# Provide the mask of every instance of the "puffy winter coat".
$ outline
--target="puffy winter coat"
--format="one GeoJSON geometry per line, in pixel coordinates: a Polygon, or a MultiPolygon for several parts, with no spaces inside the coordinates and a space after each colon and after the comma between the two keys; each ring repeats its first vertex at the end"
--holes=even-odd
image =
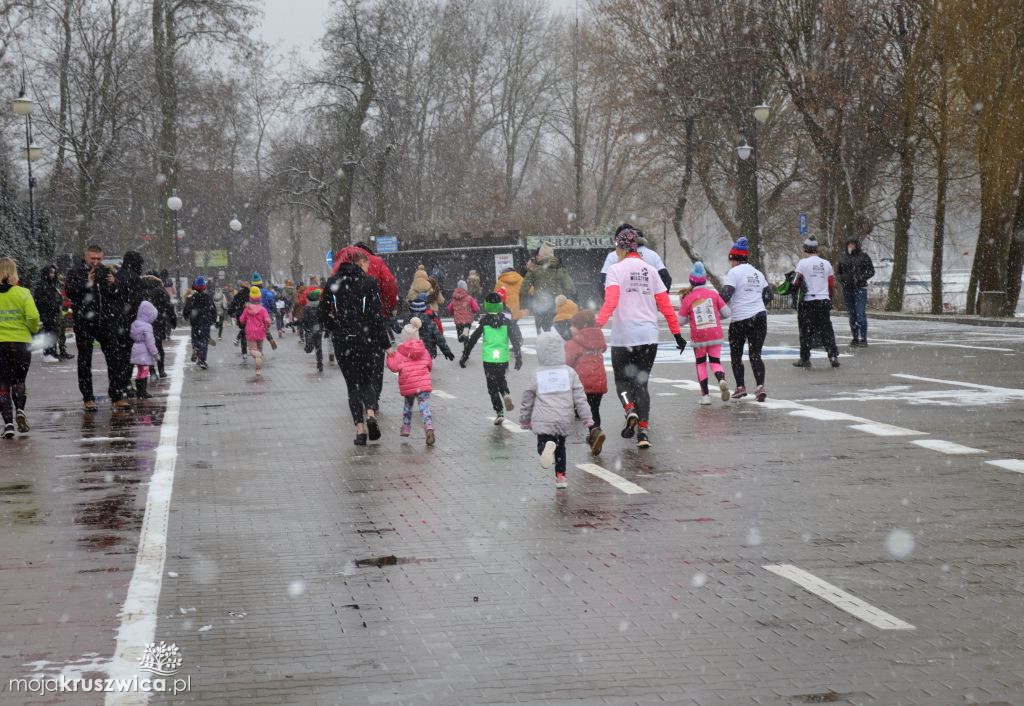
{"type": "Polygon", "coordinates": [[[557,257],[552,255],[539,259],[534,267],[527,274],[522,282],[522,289],[531,296],[529,309],[535,313],[549,313],[555,310],[555,298],[560,294],[569,297],[575,294],[575,286],[567,271],[562,267],[557,257]]]}
{"type": "Polygon", "coordinates": [[[400,394],[404,397],[412,396],[422,392],[428,392],[432,391],[431,373],[433,360],[422,341],[417,338],[400,344],[395,352],[388,354],[386,362],[390,371],[398,373],[398,379],[400,394]]]}
{"type": "Polygon", "coordinates": [[[679,310],[679,320],[682,325],[689,323],[690,329],[690,339],[694,347],[703,347],[723,344],[722,318],[727,318],[731,310],[713,286],[705,284],[694,288],[682,298],[679,310]]]}
{"type": "Polygon", "coordinates": [[[433,318],[427,312],[420,314],[411,314],[403,321],[396,321],[393,330],[397,333],[401,332],[402,328],[411,322],[412,318],[418,318],[421,323],[419,330],[420,338],[431,358],[436,358],[439,347],[445,354],[451,354],[451,350],[446,341],[443,334],[438,328],[433,318]]]}
{"type": "Polygon", "coordinates": [[[566,363],[574,369],[580,378],[586,394],[604,394],[608,392],[608,381],[604,361],[604,353],[607,349],[607,344],[602,330],[597,327],[588,327],[578,331],[571,340],[565,342],[565,353],[566,363]]]}
{"type": "Polygon", "coordinates": [[[579,306],[572,300],[567,298],[561,305],[556,305],[554,321],[563,321],[571,319],[579,310],[579,306]]]}
{"type": "Polygon", "coordinates": [[[153,325],[158,316],[157,308],[148,301],[143,300],[139,305],[137,317],[130,326],[130,335],[133,342],[131,351],[130,364],[137,365],[153,366],[159,353],[157,348],[153,325]]]}
{"type": "Polygon", "coordinates": [[[467,278],[468,294],[474,298],[478,297],[482,289],[481,279],[475,270],[471,270],[467,278]]]}
{"type": "Polygon", "coordinates": [[[571,434],[575,423],[575,413],[579,414],[581,420],[589,427],[593,421],[582,382],[575,371],[565,363],[564,340],[556,333],[548,330],[537,337],[536,346],[540,366],[533,374],[524,392],[521,405],[520,424],[531,429],[534,433],[564,436],[571,434]]]}
{"type": "Polygon", "coordinates": [[[193,329],[208,329],[217,320],[217,311],[212,298],[205,290],[195,290],[192,296],[190,296],[183,310],[183,318],[189,321],[193,329]]]}
{"type": "Polygon", "coordinates": [[[271,326],[271,319],[265,308],[261,304],[254,302],[250,302],[245,305],[242,313],[239,318],[239,324],[244,327],[247,341],[261,341],[266,339],[267,332],[271,326]]]}
{"type": "Polygon", "coordinates": [[[504,289],[506,293],[505,304],[511,312],[513,320],[518,320],[522,317],[520,295],[523,278],[519,273],[512,270],[507,270],[500,275],[495,286],[494,291],[496,292],[500,289],[504,289]]]}
{"type": "Polygon", "coordinates": [[[411,301],[421,295],[427,295],[428,300],[433,288],[429,280],[429,277],[425,269],[421,266],[414,274],[413,280],[406,297],[406,301],[411,301]]]}
{"type": "Polygon", "coordinates": [[[144,275],[141,279],[144,299],[153,305],[159,314],[153,325],[154,333],[158,341],[166,339],[171,331],[177,326],[177,315],[170,298],[159,277],[151,275],[144,275]]]}
{"type": "Polygon", "coordinates": [[[38,332],[40,328],[40,316],[30,291],[25,288],[7,283],[0,283],[0,343],[31,343],[32,335],[38,332]]]}
{"type": "Polygon", "coordinates": [[[473,322],[476,314],[479,310],[479,306],[466,290],[460,288],[456,288],[448,305],[447,310],[453,316],[455,324],[469,324],[473,322]]]}
{"type": "Polygon", "coordinates": [[[40,279],[33,292],[33,297],[42,321],[49,325],[60,318],[63,301],[63,296],[60,289],[60,284],[56,277],[56,266],[50,264],[40,272],[40,279]],[[55,277],[50,277],[51,272],[55,277]]]}
{"type": "Polygon", "coordinates": [[[858,241],[854,240],[855,248],[852,253],[845,252],[840,256],[836,271],[837,276],[845,291],[867,287],[868,281],[873,277],[875,273],[872,261],[869,255],[861,249],[858,241]]]}
{"type": "Polygon", "coordinates": [[[319,301],[318,312],[321,323],[336,344],[341,344],[342,350],[352,354],[371,354],[388,349],[391,343],[381,309],[379,287],[376,281],[365,273],[357,264],[345,262],[338,268],[337,273],[329,279],[319,301]]]}

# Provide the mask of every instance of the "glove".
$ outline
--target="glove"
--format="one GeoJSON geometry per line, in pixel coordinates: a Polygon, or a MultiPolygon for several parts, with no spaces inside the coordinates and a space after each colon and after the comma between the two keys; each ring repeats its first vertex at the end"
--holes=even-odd
{"type": "Polygon", "coordinates": [[[453,352],[449,350],[442,351],[442,352],[445,358],[449,361],[455,360],[455,356],[453,352]]]}
{"type": "Polygon", "coordinates": [[[687,341],[683,338],[681,334],[675,334],[674,336],[676,343],[677,348],[680,353],[684,352],[687,345],[687,341]]]}
{"type": "Polygon", "coordinates": [[[521,356],[517,356],[515,360],[514,369],[514,370],[518,371],[522,368],[523,362],[522,358],[521,356]]]}
{"type": "Polygon", "coordinates": [[[466,368],[466,364],[467,360],[465,357],[461,357],[459,361],[459,366],[462,368],[466,368]]]}

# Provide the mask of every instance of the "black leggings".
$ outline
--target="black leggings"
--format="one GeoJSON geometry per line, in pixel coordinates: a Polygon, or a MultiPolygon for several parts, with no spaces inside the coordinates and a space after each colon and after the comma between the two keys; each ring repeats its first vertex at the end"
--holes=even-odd
{"type": "Polygon", "coordinates": [[[611,351],[611,359],[615,384],[619,399],[627,411],[634,407],[640,422],[646,423],[649,419],[650,398],[647,386],[649,377],[657,354],[658,347],[656,343],[630,347],[612,346],[611,351]],[[622,398],[625,392],[626,399],[622,398]]]}
{"type": "Polygon", "coordinates": [[[600,405],[603,397],[603,393],[587,393],[586,398],[591,411],[594,424],[595,427],[601,427],[600,410],[600,405]]]}
{"type": "Polygon", "coordinates": [[[13,423],[13,410],[24,410],[27,396],[25,383],[31,363],[31,355],[29,343],[5,342],[0,344],[0,411],[5,424],[13,423]]]}
{"type": "Polygon", "coordinates": [[[732,370],[737,386],[744,386],[745,371],[742,359],[745,344],[749,345],[749,359],[756,383],[759,387],[764,384],[765,376],[765,366],[762,359],[761,354],[767,331],[767,312],[761,312],[753,317],[739,321],[732,321],[729,326],[729,341],[732,370]]]}
{"type": "Polygon", "coordinates": [[[367,410],[376,412],[375,383],[373,378],[372,359],[372,352],[361,349],[355,349],[336,339],[332,340],[337,361],[346,383],[348,396],[348,403],[354,424],[364,423],[367,410]]]}
{"type": "Polygon", "coordinates": [[[537,439],[537,446],[538,454],[542,453],[547,442],[551,441],[556,444],[554,459],[555,459],[555,465],[554,469],[556,473],[565,473],[567,461],[565,444],[566,440],[565,436],[542,434],[538,434],[537,439]]]}
{"type": "Polygon", "coordinates": [[[483,365],[488,392],[491,400],[493,409],[497,412],[503,414],[503,395],[510,394],[506,378],[508,367],[508,363],[492,363],[484,362],[483,365]]]}

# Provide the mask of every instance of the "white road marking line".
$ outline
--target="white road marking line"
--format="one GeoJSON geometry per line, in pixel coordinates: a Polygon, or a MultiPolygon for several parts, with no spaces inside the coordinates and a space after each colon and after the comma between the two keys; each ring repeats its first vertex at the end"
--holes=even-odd
{"type": "MultiPolygon", "coordinates": [[[[178,449],[179,421],[186,355],[187,338],[177,338],[174,363],[170,371],[170,386],[153,470],[147,495],[144,518],[140,535],[135,565],[124,604],[120,613],[121,622],[117,632],[116,647],[107,672],[110,678],[129,679],[137,674],[139,661],[144,645],[155,642],[157,614],[167,547],[168,521],[178,449]]],[[[149,692],[136,693],[107,693],[105,704],[144,704],[148,702],[149,692]]]]}
{"type": "MultiPolygon", "coordinates": [[[[507,430],[517,433],[530,433],[530,430],[522,429],[519,424],[512,421],[507,418],[506,417],[501,426],[507,430]]],[[[496,419],[492,416],[487,418],[492,422],[496,419]]]]}
{"type": "Polygon", "coordinates": [[[765,569],[796,584],[807,591],[834,605],[844,611],[882,630],[915,630],[914,626],[899,619],[873,606],[845,591],[796,566],[788,564],[764,565],[765,569]]]}
{"type": "Polygon", "coordinates": [[[1024,389],[1001,387],[967,382],[924,377],[907,374],[898,373],[892,375],[899,378],[950,385],[951,386],[997,392],[1009,396],[1024,398],[1024,389]]]}
{"type": "Polygon", "coordinates": [[[109,437],[102,436],[98,437],[87,437],[79,439],[80,443],[93,443],[128,440],[128,437],[109,437]]]}
{"type": "Polygon", "coordinates": [[[939,439],[917,439],[910,442],[919,446],[946,454],[957,455],[984,454],[988,452],[982,450],[939,439]]]}
{"type": "Polygon", "coordinates": [[[126,455],[122,452],[81,452],[83,453],[65,454],[57,455],[54,457],[60,459],[77,458],[91,458],[112,457],[126,455]]]}
{"type": "Polygon", "coordinates": [[[451,394],[441,390],[433,389],[432,395],[436,396],[442,399],[456,399],[456,396],[452,395],[451,394]]]}
{"type": "Polygon", "coordinates": [[[607,482],[613,486],[627,494],[647,494],[648,492],[643,488],[600,466],[590,463],[577,464],[576,468],[591,474],[607,482]]]}
{"type": "Polygon", "coordinates": [[[790,416],[806,417],[820,421],[843,421],[862,422],[866,420],[849,414],[820,408],[811,407],[805,407],[805,408],[789,412],[790,416]]]}
{"type": "Polygon", "coordinates": [[[1018,473],[1024,473],[1024,461],[1016,459],[1002,459],[998,460],[992,460],[986,461],[987,464],[1018,473]]]}
{"type": "Polygon", "coordinates": [[[1011,352],[1015,349],[996,347],[987,347],[970,344],[960,344],[939,342],[923,340],[877,339],[879,338],[872,338],[872,344],[900,344],[945,347],[961,348],[973,350],[980,350],[1002,352],[1011,352]]]}
{"type": "Polygon", "coordinates": [[[852,424],[849,428],[878,436],[882,436],[891,437],[900,436],[921,435],[926,433],[893,425],[878,423],[852,424]]]}

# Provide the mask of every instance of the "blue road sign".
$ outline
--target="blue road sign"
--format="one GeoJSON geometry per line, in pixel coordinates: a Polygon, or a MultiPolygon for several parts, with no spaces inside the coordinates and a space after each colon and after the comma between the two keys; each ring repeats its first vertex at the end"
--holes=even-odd
{"type": "Polygon", "coordinates": [[[397,236],[389,235],[381,235],[376,237],[375,241],[376,247],[376,251],[378,254],[389,253],[398,253],[398,240],[397,236]]]}
{"type": "Polygon", "coordinates": [[[808,214],[805,212],[801,212],[799,215],[799,228],[800,234],[805,236],[809,233],[808,222],[808,214]]]}

